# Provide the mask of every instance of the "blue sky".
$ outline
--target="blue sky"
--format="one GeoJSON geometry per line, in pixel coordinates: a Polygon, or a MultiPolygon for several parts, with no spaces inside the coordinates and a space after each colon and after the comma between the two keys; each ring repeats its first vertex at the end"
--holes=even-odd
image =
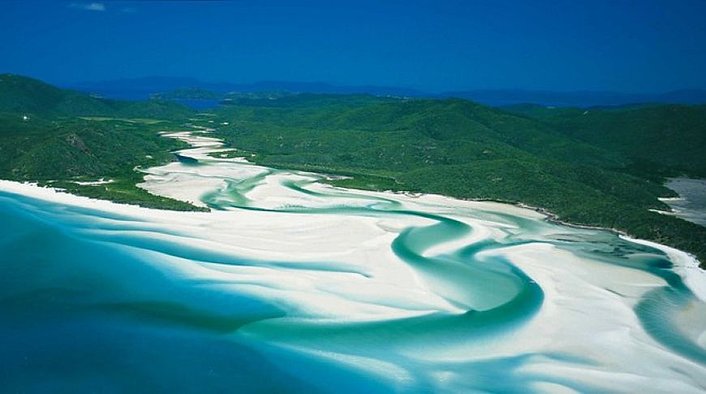
{"type": "Polygon", "coordinates": [[[650,92],[689,88],[706,88],[706,0],[580,1],[509,1],[505,0],[431,1],[291,1],[124,2],[94,1],[57,2],[0,1],[0,71],[24,74],[59,84],[147,76],[187,76],[209,81],[252,82],[263,80],[316,81],[350,85],[377,85],[411,87],[432,91],[491,88],[565,90],[609,90],[629,92],[650,92]]]}

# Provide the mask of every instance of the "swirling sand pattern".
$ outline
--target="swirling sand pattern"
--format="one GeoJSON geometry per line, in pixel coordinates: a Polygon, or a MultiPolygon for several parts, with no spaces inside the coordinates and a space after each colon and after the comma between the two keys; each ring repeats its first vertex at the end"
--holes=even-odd
{"type": "MultiPolygon", "coordinates": [[[[706,305],[684,281],[688,255],[659,246],[632,242],[605,231],[558,226],[535,212],[501,204],[460,201],[437,196],[416,196],[337,189],[317,183],[321,175],[263,168],[238,161],[206,156],[220,147],[218,140],[185,132],[169,134],[198,146],[179,154],[197,160],[149,169],[145,187],[151,191],[212,207],[212,213],[163,212],[93,201],[27,185],[0,181],[0,307],[1,385],[6,392],[140,391],[147,392],[538,392],[700,392],[706,389],[706,305]]],[[[703,272],[691,270],[691,283],[703,283],[703,272]]]]}

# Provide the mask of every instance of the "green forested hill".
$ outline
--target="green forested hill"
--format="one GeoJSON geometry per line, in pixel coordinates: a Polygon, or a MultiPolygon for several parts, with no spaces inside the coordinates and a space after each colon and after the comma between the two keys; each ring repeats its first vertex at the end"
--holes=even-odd
{"type": "Polygon", "coordinates": [[[177,126],[168,122],[142,119],[98,118],[61,118],[33,116],[25,122],[18,113],[0,113],[0,179],[37,182],[66,189],[78,194],[151,207],[188,210],[195,209],[191,205],[177,201],[152,195],[134,185],[142,181],[142,174],[134,171],[134,167],[147,167],[161,165],[174,159],[171,150],[184,146],[173,140],[160,137],[158,131],[177,126]],[[94,181],[101,178],[112,179],[113,183],[97,186],[81,186],[75,181],[94,181]]]}
{"type": "Polygon", "coordinates": [[[185,107],[172,102],[155,100],[140,102],[134,102],[110,100],[93,97],[82,93],[58,88],[35,79],[11,74],[0,74],[0,112],[11,113],[21,113],[30,116],[34,115],[47,116],[85,116],[92,115],[141,118],[165,118],[173,120],[184,119],[190,115],[192,111],[185,107]]]}
{"type": "Polygon", "coordinates": [[[91,113],[111,111],[108,104],[101,100],[76,92],[60,89],[37,80],[11,74],[0,74],[0,112],[43,113],[57,113],[74,114],[78,112],[91,113]]]}
{"type": "Polygon", "coordinates": [[[157,131],[180,126],[176,122],[193,113],[189,109],[172,103],[152,102],[126,102],[101,100],[76,92],[63,90],[33,79],[6,74],[0,76],[0,178],[23,181],[34,181],[64,188],[79,194],[154,207],[181,209],[194,209],[188,204],[152,195],[134,185],[143,179],[133,168],[159,165],[174,159],[168,151],[183,146],[173,140],[160,137],[157,131]],[[113,183],[97,186],[81,186],[75,181],[94,181],[100,178],[111,179],[113,183]]]}
{"type": "MultiPolygon", "coordinates": [[[[218,116],[230,125],[217,131],[230,145],[254,154],[254,160],[265,165],[305,169],[351,175],[353,180],[336,181],[341,185],[356,187],[406,190],[446,194],[460,198],[489,199],[523,203],[548,209],[563,220],[574,223],[620,229],[638,237],[655,240],[693,252],[706,262],[706,228],[679,219],[650,212],[649,209],[669,209],[656,198],[675,194],[661,185],[661,178],[645,176],[635,171],[636,161],[627,148],[623,150],[590,139],[579,133],[574,134],[543,118],[515,114],[462,100],[404,100],[363,96],[333,96],[301,95],[275,100],[255,100],[219,109],[218,116]]],[[[656,170],[671,168],[669,162],[658,159],[656,170]]]]}
{"type": "Polygon", "coordinates": [[[631,162],[633,172],[647,177],[654,174],[675,175],[685,174],[697,177],[706,177],[706,105],[693,106],[675,105],[644,105],[633,107],[600,109],[550,108],[538,106],[519,106],[508,109],[512,111],[540,121],[566,135],[619,154],[631,162]]]}

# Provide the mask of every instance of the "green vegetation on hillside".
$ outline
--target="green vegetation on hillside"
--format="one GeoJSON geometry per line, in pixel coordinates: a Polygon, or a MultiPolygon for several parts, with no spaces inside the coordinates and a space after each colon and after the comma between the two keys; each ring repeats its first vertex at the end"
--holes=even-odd
{"type": "Polygon", "coordinates": [[[628,170],[643,177],[688,175],[694,177],[706,178],[706,161],[704,154],[706,143],[706,105],[693,106],[677,105],[645,105],[636,107],[613,108],[603,109],[548,108],[539,106],[518,106],[507,109],[537,120],[568,136],[619,154],[629,160],[630,164],[628,170]]]}
{"type": "Polygon", "coordinates": [[[170,150],[186,147],[181,142],[161,137],[158,132],[166,129],[180,127],[177,122],[192,112],[188,109],[171,103],[151,102],[124,102],[100,100],[74,92],[62,90],[32,79],[8,75],[0,75],[0,178],[21,181],[30,181],[61,188],[77,194],[155,208],[186,210],[195,210],[194,206],[183,202],[153,195],[135,185],[142,182],[143,174],[135,170],[164,164],[175,159],[170,150]],[[111,183],[95,185],[81,185],[75,182],[90,182],[111,179],[111,183]]]}
{"type": "Polygon", "coordinates": [[[30,116],[101,116],[131,118],[144,118],[167,119],[173,121],[180,121],[185,120],[192,115],[192,111],[188,108],[170,101],[153,100],[137,102],[111,100],[94,97],[78,92],[58,88],[34,79],[10,74],[0,74],[0,112],[11,113],[18,113],[30,116]]]}
{"type": "Polygon", "coordinates": [[[251,159],[263,165],[347,175],[354,178],[331,181],[338,186],[437,193],[463,198],[495,200],[527,204],[549,210],[562,220],[576,224],[614,228],[637,237],[658,241],[696,254],[702,261],[706,261],[706,228],[674,217],[657,214],[648,209],[669,210],[657,197],[675,196],[674,192],[661,185],[663,179],[635,171],[639,164],[629,152],[572,135],[550,122],[491,108],[462,100],[405,100],[360,96],[300,95],[274,100],[254,100],[218,110],[219,117],[230,125],[216,131],[230,145],[256,154],[251,159]]]}

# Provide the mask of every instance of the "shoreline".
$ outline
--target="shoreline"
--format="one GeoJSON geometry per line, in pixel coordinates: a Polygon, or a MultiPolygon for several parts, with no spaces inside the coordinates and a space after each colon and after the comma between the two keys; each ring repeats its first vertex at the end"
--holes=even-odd
{"type": "Polygon", "coordinates": [[[652,241],[634,237],[619,229],[575,224],[563,221],[558,216],[543,208],[530,206],[525,204],[519,203],[518,205],[524,208],[534,210],[539,213],[545,215],[548,222],[565,226],[583,229],[606,231],[611,232],[628,241],[653,247],[662,251],[671,257],[677,257],[677,260],[684,261],[684,265],[674,265],[675,272],[679,274],[693,293],[701,300],[706,302],[706,269],[702,267],[700,260],[693,254],[673,247],[652,241]],[[690,275],[684,270],[694,270],[698,271],[698,277],[695,275],[690,275]],[[690,287],[693,283],[694,288],[690,287]]]}
{"type": "Polygon", "coordinates": [[[672,269],[683,279],[686,286],[691,290],[694,295],[702,301],[706,302],[706,270],[700,267],[698,259],[694,256],[684,251],[651,241],[639,239],[621,235],[620,237],[629,241],[658,249],[664,252],[670,257],[670,261],[674,263],[672,269]],[[691,275],[689,274],[696,271],[696,274],[691,275]]]}
{"type": "Polygon", "coordinates": [[[666,204],[669,208],[669,212],[658,212],[667,215],[671,215],[706,228],[706,179],[700,178],[692,178],[685,176],[667,178],[663,185],[676,193],[678,197],[659,198],[660,201],[666,204]]]}
{"type": "MultiPolygon", "coordinates": [[[[548,222],[575,228],[584,229],[608,231],[618,235],[629,236],[638,239],[643,239],[631,234],[629,228],[628,230],[605,226],[576,223],[562,219],[556,214],[543,207],[539,207],[517,201],[494,198],[484,198],[478,199],[455,196],[447,196],[454,199],[473,202],[491,202],[516,206],[534,211],[547,217],[548,222]]],[[[284,170],[297,171],[319,175],[328,178],[341,176],[355,178],[356,176],[363,177],[369,176],[386,178],[394,181],[394,178],[390,178],[385,176],[360,173],[353,171],[339,170],[322,168],[315,166],[311,169],[307,169],[300,167],[289,168],[282,165],[271,166],[250,161],[244,158],[245,161],[253,165],[284,170]]],[[[399,189],[385,188],[375,188],[359,187],[355,185],[350,185],[340,186],[330,183],[326,183],[333,186],[355,190],[385,192],[397,193],[412,196],[419,195],[436,194],[430,193],[407,191],[399,189]]],[[[648,212],[652,212],[671,217],[700,227],[705,227],[696,223],[672,212],[655,212],[651,209],[647,209],[648,212]]],[[[702,269],[706,270],[706,255],[702,256],[703,260],[695,253],[691,251],[683,250],[687,254],[694,257],[698,261],[699,265],[702,269]]],[[[677,236],[670,239],[679,241],[684,239],[677,236]]],[[[655,240],[647,239],[648,241],[655,242],[655,240]]],[[[664,245],[671,247],[676,249],[674,246],[664,245]]],[[[682,198],[677,198],[677,200],[682,200],[682,198]]],[[[659,198],[660,201],[664,199],[659,198]]]]}
{"type": "MultiPolygon", "coordinates": [[[[482,204],[486,203],[504,205],[506,209],[511,207],[532,212],[541,216],[542,220],[552,224],[574,228],[609,232],[629,241],[654,247],[684,263],[674,265],[675,271],[690,285],[694,285],[693,292],[706,302],[706,273],[697,257],[691,253],[649,240],[634,237],[620,229],[578,224],[564,221],[556,214],[546,209],[519,202],[515,202],[498,199],[475,199],[457,198],[439,194],[414,192],[399,190],[383,190],[372,191],[361,188],[336,186],[323,182],[316,182],[321,186],[334,188],[346,191],[378,193],[384,195],[388,193],[416,200],[432,199],[482,204]]],[[[68,191],[48,186],[40,186],[36,183],[0,180],[0,190],[9,189],[19,194],[51,201],[57,201],[56,197],[65,195],[57,200],[61,203],[68,203],[84,208],[128,210],[138,209],[142,214],[151,212],[150,217],[173,215],[184,213],[207,215],[215,213],[213,209],[198,211],[182,211],[144,207],[139,205],[77,195],[68,191]],[[37,193],[40,189],[47,191],[37,193]]],[[[222,140],[208,135],[212,129],[203,128],[198,130],[164,131],[159,134],[169,138],[175,138],[188,143],[192,147],[179,150],[174,153],[186,153],[190,151],[198,156],[207,156],[217,162],[237,162],[264,169],[271,168],[245,159],[213,158],[208,154],[225,149],[222,140]]],[[[134,185],[155,196],[173,198],[164,194],[154,193],[144,186],[149,182],[150,170],[169,166],[179,162],[173,162],[165,165],[139,171],[143,174],[142,182],[134,185]]],[[[332,174],[293,169],[288,171],[309,174],[318,178],[329,179],[332,174]]],[[[197,184],[180,188],[195,192],[201,185],[197,184]]],[[[190,200],[180,200],[195,207],[206,206],[190,200]]]]}
{"type": "MultiPolygon", "coordinates": [[[[490,203],[501,204],[531,211],[543,216],[545,221],[554,224],[575,228],[610,232],[626,239],[643,241],[681,252],[693,260],[702,273],[706,274],[706,269],[700,267],[706,263],[702,262],[694,254],[649,240],[635,237],[624,230],[569,222],[562,219],[556,214],[543,207],[539,207],[520,202],[497,199],[482,199],[460,198],[431,193],[416,192],[401,190],[371,190],[363,188],[337,186],[326,182],[316,182],[322,185],[347,190],[386,193],[405,196],[409,198],[418,199],[428,196],[432,198],[436,196],[443,198],[475,203],[490,203]]],[[[178,150],[174,154],[188,153],[190,151],[203,158],[211,159],[217,162],[237,162],[265,169],[273,169],[304,173],[327,180],[340,175],[335,173],[315,172],[311,170],[270,167],[251,161],[244,157],[232,158],[218,158],[211,156],[211,153],[218,152],[229,149],[238,149],[233,147],[227,147],[222,139],[211,135],[215,129],[201,126],[192,126],[192,130],[166,130],[159,133],[163,137],[177,139],[187,143],[191,147],[178,150]]],[[[142,182],[136,183],[135,186],[157,197],[175,198],[154,192],[145,186],[149,184],[150,170],[165,167],[178,162],[173,162],[165,165],[139,171],[142,175],[142,182]]],[[[98,201],[106,201],[119,205],[135,206],[146,209],[165,211],[184,212],[175,210],[144,207],[138,205],[109,200],[96,199],[86,196],[89,200],[98,201]]],[[[196,208],[207,209],[199,212],[212,212],[214,211],[192,198],[185,200],[177,199],[196,208]]],[[[684,198],[680,196],[674,200],[680,200],[684,198]]],[[[63,191],[70,195],[75,195],[70,192],[63,191]]],[[[351,174],[342,176],[355,176],[351,174]]],[[[200,158],[194,158],[197,162],[200,158]]],[[[673,211],[667,214],[673,215],[673,211]]]]}
{"type": "MultiPolygon", "coordinates": [[[[412,195],[396,191],[376,192],[384,195],[388,193],[403,196],[416,200],[423,199],[439,200],[456,200],[463,203],[482,203],[498,204],[522,210],[529,211],[542,216],[542,220],[553,224],[575,228],[610,232],[628,241],[653,247],[663,251],[675,260],[684,264],[674,264],[673,269],[683,279],[685,283],[699,299],[706,301],[706,270],[700,267],[700,261],[693,255],[685,251],[651,241],[633,237],[623,231],[593,226],[580,225],[564,222],[545,209],[520,203],[513,204],[495,200],[482,200],[460,199],[438,194],[416,193],[412,195]]],[[[167,216],[189,215],[195,217],[214,214],[218,212],[211,209],[207,211],[181,211],[143,207],[138,205],[93,198],[74,194],[64,190],[48,186],[42,186],[32,182],[21,182],[0,179],[0,190],[19,195],[44,201],[70,205],[82,208],[103,210],[126,214],[133,214],[163,219],[167,216]]]]}

